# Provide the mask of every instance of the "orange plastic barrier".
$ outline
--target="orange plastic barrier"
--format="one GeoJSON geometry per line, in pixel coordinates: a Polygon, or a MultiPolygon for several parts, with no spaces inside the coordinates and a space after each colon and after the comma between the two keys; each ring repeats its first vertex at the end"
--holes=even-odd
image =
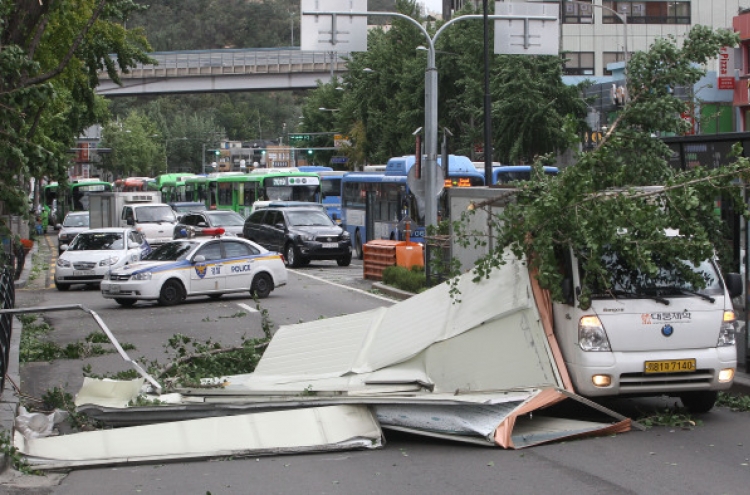
{"type": "Polygon", "coordinates": [[[414,265],[423,266],[423,253],[421,244],[403,241],[381,240],[374,240],[366,243],[363,247],[363,276],[365,279],[378,280],[382,280],[382,272],[386,267],[396,265],[410,268],[414,265]]]}

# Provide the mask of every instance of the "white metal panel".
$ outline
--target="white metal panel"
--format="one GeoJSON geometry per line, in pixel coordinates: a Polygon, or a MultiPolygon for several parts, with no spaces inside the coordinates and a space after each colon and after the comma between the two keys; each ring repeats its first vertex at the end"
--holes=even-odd
{"type": "Polygon", "coordinates": [[[495,34],[494,43],[494,54],[547,55],[557,55],[559,51],[559,38],[560,26],[558,17],[560,5],[547,3],[505,2],[495,1],[495,15],[526,17],[528,19],[500,19],[494,21],[495,34]],[[540,20],[535,18],[540,16],[553,18],[550,20],[540,20]]]}
{"type": "Polygon", "coordinates": [[[44,468],[125,463],[171,459],[193,459],[220,456],[273,454],[360,448],[376,448],[382,446],[382,431],[367,406],[342,405],[209,418],[78,433],[55,437],[28,439],[17,433],[15,437],[16,446],[35,467],[44,468]]]}

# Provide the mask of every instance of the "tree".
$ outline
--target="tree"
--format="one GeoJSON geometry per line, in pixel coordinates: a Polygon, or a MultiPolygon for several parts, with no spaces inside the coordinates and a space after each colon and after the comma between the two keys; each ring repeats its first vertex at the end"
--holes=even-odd
{"type": "MultiPolygon", "coordinates": [[[[554,300],[563,302],[562,275],[558,268],[565,250],[571,249],[583,266],[581,305],[589,304],[591,287],[597,284],[611,290],[606,259],[615,251],[626,264],[654,276],[660,264],[673,266],[685,279],[699,286],[705,285],[682,261],[696,264],[711,257],[720,243],[723,222],[714,212],[714,200],[720,196],[734,203],[736,209],[748,216],[736,178],[750,179],[750,161],[739,157],[734,164],[712,169],[701,167],[685,171],[674,170],[667,161],[671,151],[662,141],[653,137],[654,132],[684,132],[687,124],[679,117],[687,106],[669,90],[679,85],[690,87],[704,74],[704,63],[718,55],[721,46],[736,46],[737,34],[698,26],[691,29],[679,48],[674,39],[658,39],[648,51],[635,53],[627,65],[627,82],[630,98],[597,148],[580,154],[576,164],[567,168],[556,178],[545,177],[540,170],[532,180],[519,185],[515,203],[507,206],[496,220],[497,241],[492,253],[476,266],[477,277],[488,276],[492,268],[501,264],[505,249],[529,260],[531,268],[538,271],[539,284],[550,290],[554,300]],[[668,229],[678,229],[681,236],[677,240],[667,236],[668,229]],[[663,189],[638,189],[659,184],[663,189]]],[[[460,234],[459,221],[454,226],[460,234]]]]}
{"type": "Polygon", "coordinates": [[[133,111],[121,122],[113,121],[104,126],[102,133],[102,141],[103,145],[112,149],[111,153],[103,158],[102,168],[111,171],[115,177],[144,176],[154,176],[165,172],[165,165],[166,161],[165,148],[167,142],[163,136],[157,133],[158,129],[157,125],[142,113],[138,111],[133,111]]]}
{"type": "Polygon", "coordinates": [[[106,114],[106,105],[95,94],[99,71],[106,70],[112,79],[118,82],[117,69],[127,70],[138,62],[152,62],[145,52],[150,49],[141,32],[125,29],[123,23],[132,12],[141,8],[130,0],[84,0],[76,2],[53,0],[42,2],[35,0],[0,0],[0,183],[0,199],[8,212],[23,213],[26,209],[27,180],[31,177],[66,181],[69,158],[66,152],[85,128],[101,120],[106,114]]]}

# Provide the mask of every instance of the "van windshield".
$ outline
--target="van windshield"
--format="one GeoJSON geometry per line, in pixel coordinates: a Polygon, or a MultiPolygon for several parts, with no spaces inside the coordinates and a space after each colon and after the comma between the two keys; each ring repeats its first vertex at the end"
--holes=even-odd
{"type": "Polygon", "coordinates": [[[167,205],[163,205],[161,206],[152,206],[136,208],[136,221],[140,223],[146,223],[153,222],[157,223],[162,222],[167,222],[176,223],[176,217],[172,208],[167,205]]]}
{"type": "Polygon", "coordinates": [[[603,298],[615,295],[628,295],[661,296],[685,294],[710,295],[720,295],[724,292],[715,262],[707,259],[695,267],[690,262],[684,262],[683,270],[686,266],[690,272],[698,273],[706,286],[700,287],[687,280],[680,269],[667,263],[661,263],[656,259],[659,269],[655,274],[649,274],[636,267],[629,266],[626,261],[613,252],[609,252],[602,258],[610,279],[605,283],[594,283],[592,289],[592,298],[603,298]]]}

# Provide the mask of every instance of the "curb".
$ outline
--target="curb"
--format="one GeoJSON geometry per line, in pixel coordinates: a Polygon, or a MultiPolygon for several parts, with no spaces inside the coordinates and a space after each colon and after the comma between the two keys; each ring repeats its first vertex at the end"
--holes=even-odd
{"type": "Polygon", "coordinates": [[[372,282],[372,288],[395,299],[402,300],[407,299],[411,297],[416,294],[410,292],[404,291],[379,282],[372,282]]]}

